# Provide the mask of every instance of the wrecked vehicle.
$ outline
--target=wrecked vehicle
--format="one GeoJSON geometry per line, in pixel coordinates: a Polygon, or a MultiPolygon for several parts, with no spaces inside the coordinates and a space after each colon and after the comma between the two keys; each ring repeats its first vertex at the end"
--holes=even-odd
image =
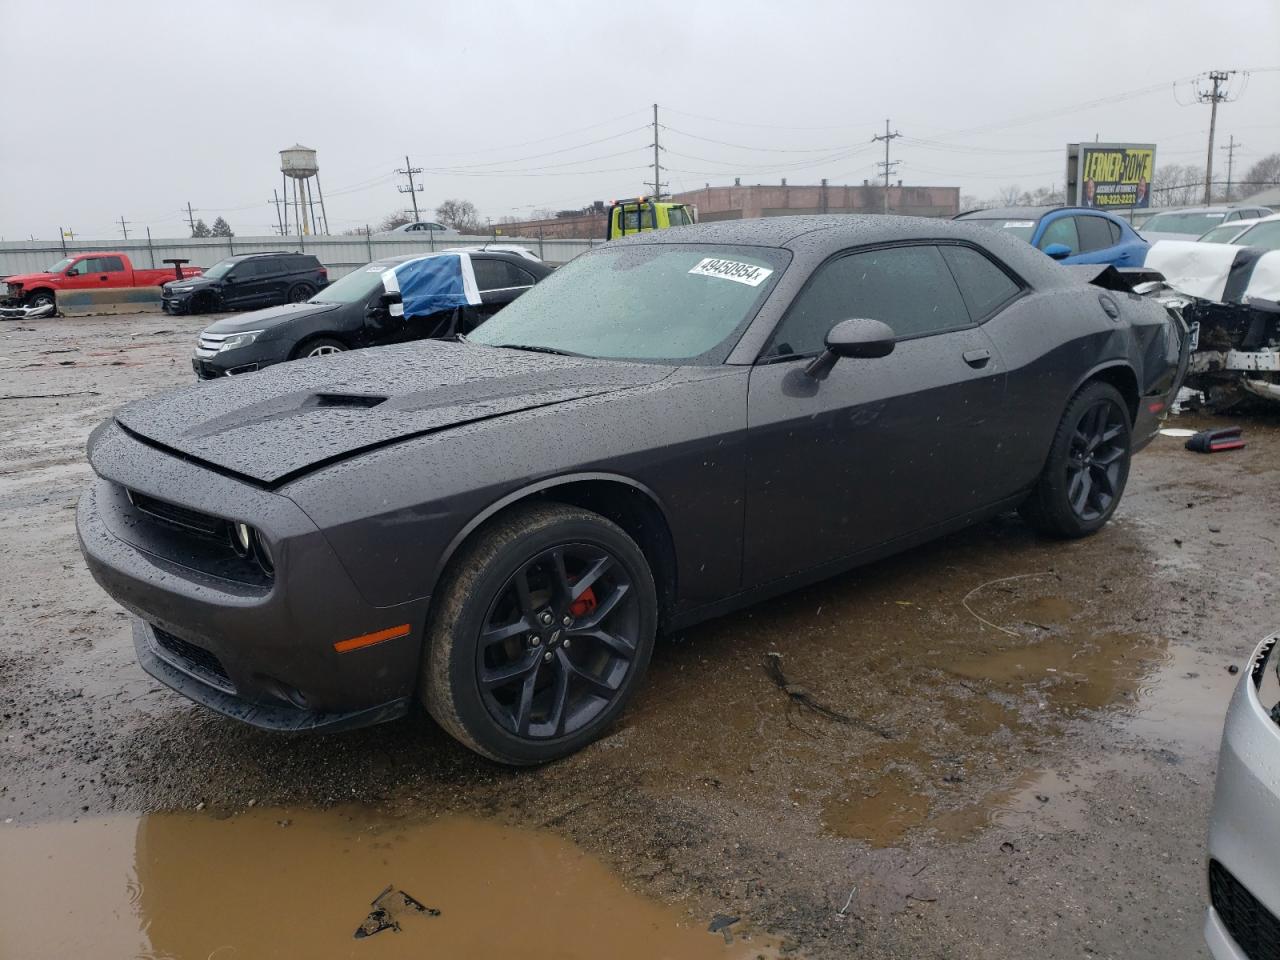
{"type": "Polygon", "coordinates": [[[1162,240],[1151,248],[1145,269],[1162,280],[1144,285],[1143,292],[1177,308],[1191,331],[1192,351],[1186,385],[1202,395],[1201,405],[1211,410],[1224,410],[1259,399],[1280,403],[1280,252],[1245,246],[1162,240]]]}
{"type": "Polygon", "coordinates": [[[126,253],[114,251],[71,255],[61,259],[44,270],[33,273],[12,275],[5,278],[6,286],[5,298],[9,306],[24,306],[34,308],[47,306],[56,307],[56,299],[59,292],[142,287],[161,287],[168,282],[198,277],[202,272],[201,268],[184,266],[186,260],[172,261],[172,267],[144,269],[135,267],[126,253]]]}
{"type": "Polygon", "coordinates": [[[1250,960],[1275,956],[1280,940],[1280,833],[1273,828],[1280,818],[1280,636],[1272,634],[1257,647],[1247,663],[1228,708],[1221,745],[1208,841],[1208,881],[1209,901],[1204,924],[1205,939],[1215,960],[1250,960]]]}
{"type": "Polygon", "coordinates": [[[964,223],[901,217],[844,215],[721,222],[643,233],[594,249],[561,268],[463,339],[373,348],[192,387],[127,406],[93,432],[87,453],[97,477],[78,505],[77,528],[88,567],[106,591],[132,613],[139,662],[162,682],[214,710],[269,730],[337,729],[401,717],[419,703],[465,746],[502,763],[528,765],[565,756],[604,734],[641,683],[658,629],[678,629],[894,553],[1016,507],[1033,527],[1053,537],[1087,536],[1107,524],[1123,495],[1132,454],[1149,442],[1179,385],[1187,348],[1185,327],[1159,303],[1083,280],[1020,240],[964,223]]]}

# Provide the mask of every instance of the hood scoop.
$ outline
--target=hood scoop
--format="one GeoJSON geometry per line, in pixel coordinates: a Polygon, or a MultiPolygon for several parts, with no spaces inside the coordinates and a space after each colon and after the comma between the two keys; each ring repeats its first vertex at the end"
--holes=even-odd
{"type": "Polygon", "coordinates": [[[386,402],[389,398],[384,396],[365,394],[320,393],[310,396],[302,405],[303,407],[340,408],[358,409],[371,408],[386,402]]]}

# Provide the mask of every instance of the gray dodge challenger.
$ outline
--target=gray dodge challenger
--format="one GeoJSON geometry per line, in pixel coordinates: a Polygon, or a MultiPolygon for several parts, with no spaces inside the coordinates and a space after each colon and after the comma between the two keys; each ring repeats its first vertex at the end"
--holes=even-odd
{"type": "Polygon", "coordinates": [[[641,683],[656,636],[863,564],[1013,508],[1044,535],[1075,538],[1099,530],[1117,510],[1133,454],[1151,439],[1186,369],[1188,333],[1175,313],[1133,294],[1113,267],[1064,268],[1025,243],[959,222],[890,217],[783,217],[669,229],[612,242],[574,260],[467,336],[314,358],[133,403],[93,431],[87,451],[97,477],[77,510],[82,550],[98,583],[131,613],[141,667],[198,703],[262,728],[290,731],[347,728],[395,719],[420,704],[463,745],[504,764],[534,764],[566,755],[602,735],[641,683]]]}

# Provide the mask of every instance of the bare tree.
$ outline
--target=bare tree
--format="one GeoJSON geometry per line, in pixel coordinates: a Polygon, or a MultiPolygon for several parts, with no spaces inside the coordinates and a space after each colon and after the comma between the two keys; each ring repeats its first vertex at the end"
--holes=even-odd
{"type": "Polygon", "coordinates": [[[1020,200],[1023,195],[1023,191],[1019,185],[1014,184],[1001,187],[999,190],[996,198],[999,206],[1006,207],[1015,206],[1019,204],[1020,200]]]}
{"type": "Polygon", "coordinates": [[[386,215],[378,226],[378,231],[385,232],[391,231],[399,227],[412,222],[412,217],[403,211],[399,211],[386,215]]]}
{"type": "Polygon", "coordinates": [[[1256,192],[1265,189],[1267,185],[1280,184],[1280,153],[1272,153],[1259,160],[1248,169],[1242,182],[1247,185],[1247,192],[1256,192]]]}
{"type": "Polygon", "coordinates": [[[1204,168],[1193,165],[1168,164],[1158,167],[1154,173],[1151,186],[1152,205],[1161,207],[1170,206],[1184,206],[1200,202],[1203,198],[1204,180],[1204,168]]]}
{"type": "Polygon", "coordinates": [[[479,223],[479,214],[474,204],[467,200],[449,199],[442,202],[436,209],[435,213],[438,220],[447,226],[455,229],[464,234],[477,234],[483,231],[479,223]]]}

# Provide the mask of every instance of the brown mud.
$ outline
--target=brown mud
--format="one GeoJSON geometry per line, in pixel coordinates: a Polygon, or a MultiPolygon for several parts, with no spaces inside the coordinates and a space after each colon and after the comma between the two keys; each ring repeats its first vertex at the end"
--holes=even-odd
{"type": "MultiPolygon", "coordinates": [[[[0,875],[31,922],[83,943],[97,913],[63,909],[98,876],[124,920],[121,951],[135,949],[142,913],[119,898],[143,835],[165,836],[164,870],[151,878],[146,930],[228,931],[243,939],[320,935],[272,904],[323,903],[323,943],[304,939],[315,957],[393,949],[484,914],[477,900],[357,942],[350,937],[389,882],[426,904],[478,890],[463,883],[489,864],[466,864],[452,888],[434,873],[427,850],[484,850],[484,831],[500,831],[513,852],[492,866],[492,882],[523,911],[560,883],[566,857],[590,864],[588,887],[610,893],[623,925],[644,916],[676,957],[683,939],[738,957],[708,925],[717,914],[744,918],[729,930],[758,931],[749,946],[815,957],[1200,957],[1205,828],[1222,719],[1235,678],[1228,672],[1280,618],[1280,428],[1275,417],[1244,419],[1246,449],[1201,457],[1162,437],[1136,459],[1120,514],[1097,536],[1067,544],[1039,540],[1011,515],[870,567],[661,640],[645,687],[616,730],[580,754],[540,770],[506,771],[464,752],[419,714],[383,727],[336,736],[276,737],[209,715],[151,681],[134,664],[127,620],[90,580],[74,543],[73,506],[89,474],[82,451],[88,431],[122,402],[190,381],[189,348],[205,318],[113,318],[0,325],[0,395],[22,397],[0,406],[0,533],[7,574],[0,592],[0,875]],[[243,852],[277,883],[258,900],[225,900],[217,911],[195,907],[216,846],[243,852]],[[777,652],[787,690],[765,668],[777,652]]],[[[528,950],[585,944],[584,915],[560,915],[528,950]]],[[[13,913],[0,914],[0,957],[24,956],[10,946],[13,913]]],[[[504,937],[510,930],[459,929],[448,936],[504,937]]],[[[167,955],[205,957],[186,939],[167,955]]],[[[214,859],[232,877],[241,860],[214,859]]]]}

